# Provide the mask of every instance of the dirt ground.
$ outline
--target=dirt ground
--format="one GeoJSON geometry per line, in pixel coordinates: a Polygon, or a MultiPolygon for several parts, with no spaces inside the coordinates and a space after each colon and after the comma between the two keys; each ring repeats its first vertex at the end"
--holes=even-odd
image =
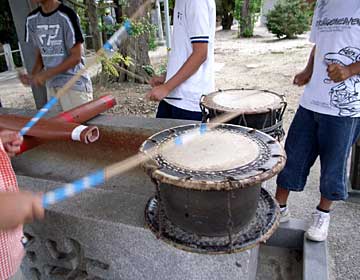
{"type": "MultiPolygon", "coordinates": [[[[297,39],[291,40],[279,40],[267,32],[265,28],[257,27],[255,31],[255,37],[248,39],[237,39],[236,34],[236,29],[229,31],[218,31],[216,35],[215,53],[216,69],[216,88],[221,89],[246,87],[272,90],[285,95],[289,104],[285,120],[285,126],[287,126],[293,115],[298,103],[298,99],[302,89],[292,85],[293,76],[304,67],[311,48],[306,35],[301,36],[297,39]]],[[[111,114],[134,115],[153,117],[158,104],[149,102],[144,97],[146,92],[151,88],[147,85],[128,83],[109,83],[104,86],[94,85],[94,95],[98,96],[110,93],[117,97],[118,104],[107,113],[111,114]]],[[[13,78],[17,73],[6,74],[2,72],[0,79],[2,83],[0,97],[4,107],[35,109],[35,105],[30,89],[24,87],[15,80],[11,79],[11,83],[7,82],[9,78],[13,78]]],[[[166,63],[166,47],[160,47],[155,51],[150,53],[152,63],[156,70],[166,63]]]]}
{"type": "MultiPolygon", "coordinates": [[[[216,89],[222,89],[247,87],[272,90],[285,95],[289,104],[285,122],[285,126],[287,126],[293,115],[298,103],[298,99],[302,89],[292,85],[293,76],[304,67],[306,61],[311,49],[311,46],[307,39],[307,35],[301,36],[297,39],[293,40],[279,40],[270,34],[263,28],[258,27],[255,33],[255,37],[250,39],[240,39],[236,38],[236,30],[226,31],[218,31],[216,35],[215,55],[216,67],[216,89]]],[[[157,103],[150,103],[144,99],[144,95],[151,88],[147,85],[135,84],[131,83],[110,84],[105,87],[96,86],[95,93],[96,96],[103,95],[104,92],[113,94],[117,97],[118,105],[109,111],[109,113],[128,115],[137,115],[153,117],[157,107],[157,103]]],[[[166,62],[166,49],[163,47],[150,54],[153,65],[157,68],[166,62]]]]}

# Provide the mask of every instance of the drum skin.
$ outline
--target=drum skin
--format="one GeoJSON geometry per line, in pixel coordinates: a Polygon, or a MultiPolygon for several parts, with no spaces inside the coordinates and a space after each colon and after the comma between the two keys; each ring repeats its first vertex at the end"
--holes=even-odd
{"type": "Polygon", "coordinates": [[[250,188],[238,189],[230,191],[198,191],[175,187],[167,184],[160,184],[160,196],[167,218],[171,220],[175,225],[189,232],[195,233],[201,236],[223,236],[229,234],[229,231],[237,232],[249,222],[254,217],[257,208],[261,185],[260,183],[250,188]],[[231,213],[231,220],[228,214],[231,213]]]}

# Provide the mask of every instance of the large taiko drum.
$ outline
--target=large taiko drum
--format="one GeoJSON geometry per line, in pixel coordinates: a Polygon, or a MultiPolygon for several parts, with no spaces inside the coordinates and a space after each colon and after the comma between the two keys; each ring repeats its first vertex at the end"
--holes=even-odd
{"type": "MultiPolygon", "coordinates": [[[[222,124],[210,130],[207,124],[181,126],[163,131],[150,137],[140,148],[140,152],[155,154],[143,167],[156,185],[156,197],[149,202],[146,213],[146,220],[152,230],[159,232],[169,240],[190,246],[187,240],[189,235],[198,240],[199,236],[208,238],[228,236],[232,240],[244,228],[250,228],[258,234],[264,234],[274,226],[277,218],[274,212],[266,214],[262,219],[263,224],[259,225],[259,204],[274,209],[276,204],[268,193],[261,189],[261,184],[277,174],[283,168],[285,161],[285,152],[280,144],[268,135],[253,129],[227,124],[222,124]]],[[[207,239],[205,247],[211,246],[207,239]]],[[[225,241],[225,248],[229,241],[225,241]]]]}
{"type": "Polygon", "coordinates": [[[203,122],[209,121],[222,114],[235,112],[239,115],[226,123],[254,128],[270,135],[278,140],[282,140],[284,134],[282,118],[287,106],[284,96],[267,90],[249,89],[235,89],[221,90],[203,96],[200,103],[203,116],[203,122]]]}

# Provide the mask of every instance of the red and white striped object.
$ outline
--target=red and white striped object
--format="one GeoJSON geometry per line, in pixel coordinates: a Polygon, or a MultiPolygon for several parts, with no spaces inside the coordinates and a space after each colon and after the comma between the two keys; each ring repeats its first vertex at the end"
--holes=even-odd
{"type": "MultiPolygon", "coordinates": [[[[17,271],[21,263],[23,257],[24,251],[23,247],[21,243],[21,239],[23,235],[23,230],[21,225],[17,228],[12,230],[0,230],[0,280],[4,280],[8,279],[14,275],[17,271]]],[[[0,192],[17,192],[19,191],[17,182],[15,174],[11,165],[11,162],[3,147],[3,146],[0,140],[0,192]]]]}

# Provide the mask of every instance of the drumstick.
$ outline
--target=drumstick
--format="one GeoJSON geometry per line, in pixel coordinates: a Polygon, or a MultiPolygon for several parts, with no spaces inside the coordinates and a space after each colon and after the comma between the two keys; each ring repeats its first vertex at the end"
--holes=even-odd
{"type": "MultiPolygon", "coordinates": [[[[20,130],[19,135],[23,136],[57,103],[59,99],[69,91],[75,84],[80,77],[87,71],[89,67],[96,63],[96,58],[94,61],[87,64],[84,68],[80,70],[57,92],[56,96],[51,98],[45,105],[42,109],[40,109],[36,115],[20,130]]],[[[117,48],[116,43],[120,44],[125,35],[131,33],[131,22],[139,16],[143,11],[147,5],[151,3],[151,0],[147,0],[140,6],[130,18],[126,20],[120,29],[114,33],[111,37],[104,45],[101,49],[96,52],[95,57],[101,56],[106,53],[106,51],[110,52],[117,48]]]]}
{"type": "MultiPolygon", "coordinates": [[[[46,208],[54,204],[65,200],[74,197],[75,195],[102,184],[114,176],[120,175],[132,169],[137,166],[142,164],[159,153],[159,151],[155,146],[144,153],[139,153],[124,160],[92,173],[80,179],[51,191],[44,194],[42,203],[44,208],[46,208]]],[[[214,119],[211,123],[201,124],[199,130],[194,128],[194,133],[188,133],[187,137],[179,136],[175,139],[175,145],[180,145],[189,144],[195,138],[206,133],[210,129],[212,129],[238,116],[240,113],[233,112],[224,114],[214,119]]],[[[172,148],[169,144],[164,144],[161,151],[172,148]]]]}
{"type": "MultiPolygon", "coordinates": [[[[133,77],[134,78],[138,79],[146,83],[146,84],[150,84],[150,80],[146,77],[144,77],[140,75],[134,73],[120,66],[116,66],[116,68],[133,77]]],[[[163,99],[172,100],[182,100],[182,98],[176,97],[166,97],[163,99]]]]}

